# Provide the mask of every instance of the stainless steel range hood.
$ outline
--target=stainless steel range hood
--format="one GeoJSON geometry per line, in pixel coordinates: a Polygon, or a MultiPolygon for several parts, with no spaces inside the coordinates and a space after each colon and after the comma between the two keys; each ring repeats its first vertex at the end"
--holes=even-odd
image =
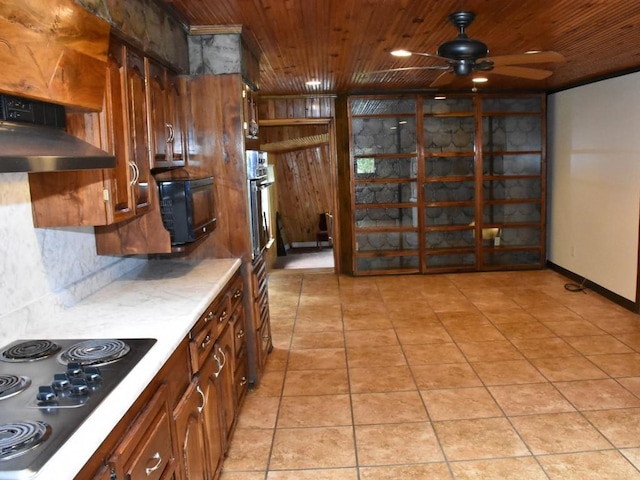
{"type": "Polygon", "coordinates": [[[82,140],[67,133],[64,129],[64,108],[56,105],[0,95],[0,173],[19,172],[49,172],[75,170],[114,168],[116,162],[114,156],[82,140]]]}

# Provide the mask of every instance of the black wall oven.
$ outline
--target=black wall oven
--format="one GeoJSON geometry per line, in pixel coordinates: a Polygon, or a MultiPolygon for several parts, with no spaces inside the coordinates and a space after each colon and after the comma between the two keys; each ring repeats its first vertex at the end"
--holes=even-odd
{"type": "Polygon", "coordinates": [[[246,151],[248,186],[249,218],[252,248],[252,259],[260,256],[264,250],[273,240],[273,235],[271,224],[270,191],[269,187],[273,184],[273,180],[269,179],[267,161],[267,153],[259,151],[246,151]]]}

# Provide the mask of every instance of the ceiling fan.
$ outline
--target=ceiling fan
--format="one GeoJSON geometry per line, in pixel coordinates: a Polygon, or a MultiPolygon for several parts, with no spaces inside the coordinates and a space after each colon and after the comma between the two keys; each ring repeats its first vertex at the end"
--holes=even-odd
{"type": "Polygon", "coordinates": [[[552,63],[564,62],[564,58],[560,53],[551,51],[538,51],[519,54],[487,57],[488,51],[487,45],[481,41],[469,38],[465,30],[475,18],[475,14],[471,12],[456,12],[448,16],[449,20],[459,31],[457,37],[440,45],[436,54],[399,50],[391,51],[392,55],[402,57],[417,55],[436,59],[447,63],[447,65],[436,65],[417,67],[405,67],[369,72],[370,74],[417,70],[442,70],[443,72],[431,83],[430,87],[437,87],[449,84],[457,76],[467,76],[476,71],[535,80],[541,80],[550,76],[553,72],[549,70],[519,66],[525,64],[552,63]]]}

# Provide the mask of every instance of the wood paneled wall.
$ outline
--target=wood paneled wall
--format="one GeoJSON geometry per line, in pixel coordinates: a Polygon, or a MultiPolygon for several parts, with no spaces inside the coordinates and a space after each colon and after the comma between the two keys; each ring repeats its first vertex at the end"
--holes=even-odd
{"type": "Polygon", "coordinates": [[[334,106],[335,95],[320,95],[316,96],[261,96],[259,102],[259,108],[258,115],[261,122],[267,120],[317,118],[331,118],[335,117],[334,106]]]}
{"type": "MultiPolygon", "coordinates": [[[[268,150],[270,162],[275,165],[277,199],[276,203],[287,243],[300,242],[316,242],[320,213],[333,212],[334,218],[339,217],[340,212],[336,210],[337,201],[335,188],[336,176],[334,135],[335,95],[319,95],[315,96],[259,96],[260,146],[273,146],[268,150]],[[327,142],[319,144],[309,139],[327,136],[327,142]]],[[[339,252],[339,228],[333,230],[335,252],[339,252]]],[[[336,263],[336,272],[340,272],[341,266],[336,263]]]]}
{"type": "Polygon", "coordinates": [[[289,244],[296,242],[315,242],[320,213],[332,211],[332,196],[330,178],[330,166],[329,147],[327,143],[319,147],[282,153],[275,156],[275,168],[278,191],[277,207],[280,214],[285,236],[289,244]]]}

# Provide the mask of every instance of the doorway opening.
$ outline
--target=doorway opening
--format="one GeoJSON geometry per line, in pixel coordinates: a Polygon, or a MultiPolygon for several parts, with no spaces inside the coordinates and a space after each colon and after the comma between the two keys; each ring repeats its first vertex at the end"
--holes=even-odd
{"type": "Polygon", "coordinates": [[[277,256],[270,261],[270,269],[329,269],[336,272],[334,213],[336,200],[335,187],[335,156],[333,122],[326,119],[306,119],[295,123],[286,122],[261,126],[261,149],[268,153],[269,163],[273,165],[276,181],[274,204],[277,210],[275,231],[277,256]]]}

